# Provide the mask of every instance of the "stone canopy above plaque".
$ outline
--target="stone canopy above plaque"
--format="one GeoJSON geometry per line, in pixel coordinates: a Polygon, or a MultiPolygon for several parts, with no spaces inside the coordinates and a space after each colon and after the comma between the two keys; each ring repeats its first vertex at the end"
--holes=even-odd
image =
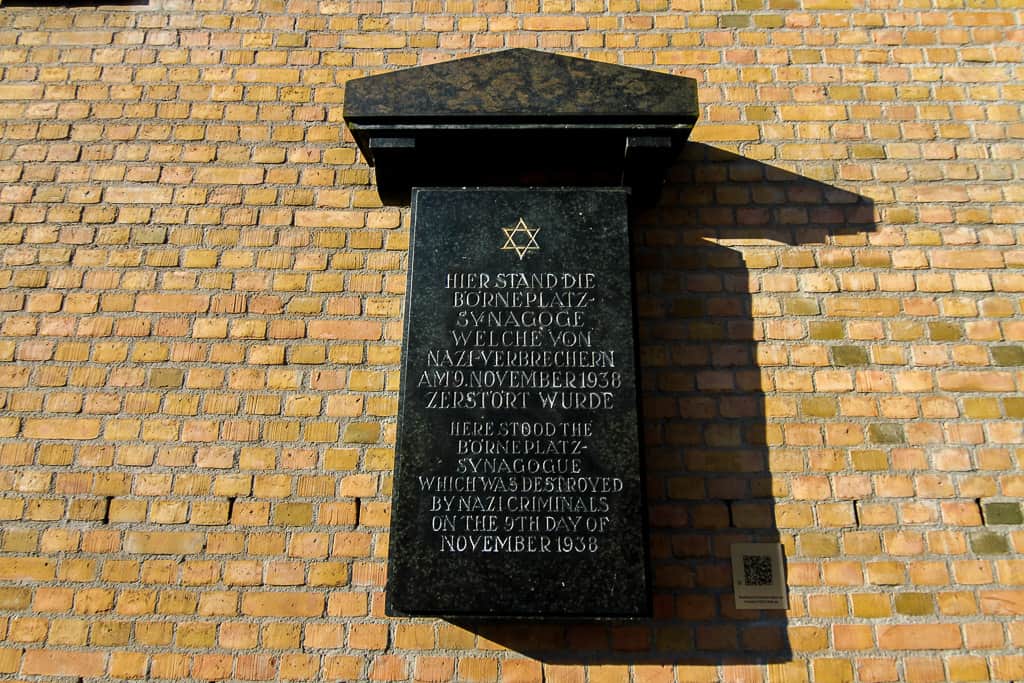
{"type": "Polygon", "coordinates": [[[697,118],[696,86],[691,79],[529,50],[517,49],[354,80],[346,87],[345,120],[368,162],[376,167],[378,188],[384,202],[411,202],[412,214],[386,600],[388,615],[458,618],[620,619],[650,614],[628,216],[628,201],[650,201],[697,118]]]}
{"type": "Polygon", "coordinates": [[[512,49],[448,62],[396,71],[350,81],[345,88],[345,120],[365,158],[376,170],[377,187],[384,203],[408,203],[412,186],[613,186],[630,188],[634,202],[648,203],[655,198],[664,173],[689,135],[698,117],[696,81],[689,78],[525,49],[512,49]]]}

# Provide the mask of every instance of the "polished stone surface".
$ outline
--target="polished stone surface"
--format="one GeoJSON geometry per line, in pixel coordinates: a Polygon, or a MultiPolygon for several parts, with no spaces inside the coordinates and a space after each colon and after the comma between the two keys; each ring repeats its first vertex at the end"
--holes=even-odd
{"type": "Polygon", "coordinates": [[[504,122],[547,121],[612,122],[616,119],[634,122],[693,123],[698,108],[694,80],[652,71],[521,48],[516,48],[441,63],[389,72],[350,81],[346,86],[345,114],[347,120],[363,123],[386,117],[411,122],[430,119],[459,120],[477,123],[493,120],[504,122]]]}
{"type": "Polygon", "coordinates": [[[413,186],[495,186],[504,185],[603,186],[619,185],[630,188],[636,201],[649,203],[656,195],[665,169],[688,137],[698,115],[696,82],[691,78],[526,49],[512,49],[436,64],[383,73],[346,83],[345,120],[367,162],[376,169],[377,187],[384,202],[406,204],[413,186]]]}
{"type": "Polygon", "coordinates": [[[619,189],[417,189],[414,194],[412,263],[408,291],[387,598],[390,614],[462,617],[625,617],[645,615],[649,608],[637,414],[633,323],[625,190],[619,189]]]}

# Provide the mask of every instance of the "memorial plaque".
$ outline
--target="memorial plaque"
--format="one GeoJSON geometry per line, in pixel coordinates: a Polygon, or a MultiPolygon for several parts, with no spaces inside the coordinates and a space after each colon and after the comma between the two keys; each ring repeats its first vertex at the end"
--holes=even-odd
{"type": "Polygon", "coordinates": [[[345,85],[345,124],[371,167],[382,202],[413,205],[413,243],[410,261],[386,607],[389,614],[464,617],[626,617],[647,615],[649,604],[638,433],[627,205],[653,205],[664,177],[698,118],[695,79],[526,49],[513,49],[353,79],[345,85]]]}
{"type": "Polygon", "coordinates": [[[417,189],[413,191],[413,240],[407,300],[397,458],[390,548],[387,611],[395,615],[598,618],[644,616],[649,610],[638,429],[626,190],[619,188],[417,189]]]}

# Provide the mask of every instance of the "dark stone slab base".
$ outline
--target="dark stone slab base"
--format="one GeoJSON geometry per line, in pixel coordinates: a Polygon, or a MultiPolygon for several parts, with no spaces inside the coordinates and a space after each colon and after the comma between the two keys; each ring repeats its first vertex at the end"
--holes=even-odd
{"type": "Polygon", "coordinates": [[[644,616],[649,609],[639,447],[626,191],[620,189],[415,189],[413,197],[413,239],[408,294],[387,601],[388,614],[460,617],[525,617],[606,618],[644,616]]]}

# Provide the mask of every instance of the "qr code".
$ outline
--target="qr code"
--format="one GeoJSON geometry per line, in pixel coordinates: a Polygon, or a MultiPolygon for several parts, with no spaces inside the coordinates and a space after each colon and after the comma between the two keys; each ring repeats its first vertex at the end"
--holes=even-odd
{"type": "Polygon", "coordinates": [[[743,555],[743,562],[744,584],[750,586],[766,586],[774,583],[774,575],[772,559],[770,556],[754,555],[743,555]]]}

